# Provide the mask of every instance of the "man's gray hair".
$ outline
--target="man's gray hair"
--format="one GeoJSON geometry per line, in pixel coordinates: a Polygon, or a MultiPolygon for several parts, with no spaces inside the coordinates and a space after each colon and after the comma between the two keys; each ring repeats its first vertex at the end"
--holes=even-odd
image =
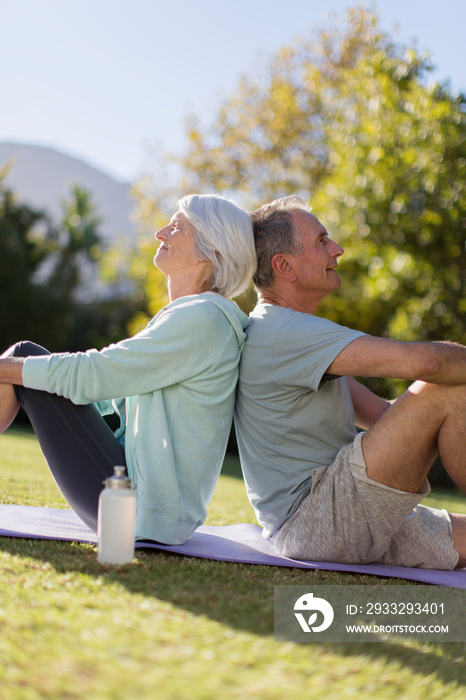
{"type": "Polygon", "coordinates": [[[179,210],[185,215],[193,227],[197,249],[201,258],[209,260],[213,266],[213,275],[210,281],[212,290],[228,298],[234,298],[246,290],[255,271],[256,261],[252,221],[247,211],[223,195],[194,195],[184,196],[178,203],[179,210]]]}
{"type": "Polygon", "coordinates": [[[304,203],[297,195],[290,195],[273,201],[254,211],[251,215],[253,223],[257,262],[257,269],[253,279],[256,289],[261,290],[269,289],[273,285],[274,279],[274,274],[272,266],[272,258],[279,253],[287,253],[293,255],[299,255],[302,251],[300,231],[292,224],[291,212],[298,210],[310,211],[310,207],[304,203]]]}

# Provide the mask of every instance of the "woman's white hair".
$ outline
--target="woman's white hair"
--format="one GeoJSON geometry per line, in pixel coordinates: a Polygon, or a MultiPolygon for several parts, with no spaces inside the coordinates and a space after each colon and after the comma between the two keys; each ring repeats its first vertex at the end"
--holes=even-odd
{"type": "Polygon", "coordinates": [[[213,271],[211,282],[212,290],[228,298],[234,298],[246,290],[256,269],[256,257],[252,221],[249,213],[227,197],[220,195],[194,195],[184,196],[178,203],[179,210],[185,215],[193,227],[197,247],[201,257],[207,259],[212,263],[213,271]]]}

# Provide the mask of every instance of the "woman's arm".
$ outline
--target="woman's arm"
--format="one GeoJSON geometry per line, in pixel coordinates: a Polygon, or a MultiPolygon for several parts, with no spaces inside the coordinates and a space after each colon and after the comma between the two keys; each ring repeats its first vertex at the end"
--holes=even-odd
{"type": "Polygon", "coordinates": [[[132,337],[98,351],[94,349],[82,352],[29,357],[25,360],[23,375],[24,386],[64,396],[79,405],[111,399],[145,394],[198,377],[208,368],[217,361],[233,330],[223,314],[210,301],[201,303],[189,301],[165,310],[143,331],[132,337]]]}

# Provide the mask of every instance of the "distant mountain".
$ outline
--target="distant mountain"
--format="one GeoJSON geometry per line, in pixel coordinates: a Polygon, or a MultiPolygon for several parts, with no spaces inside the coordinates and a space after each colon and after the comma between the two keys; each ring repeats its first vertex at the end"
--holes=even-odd
{"type": "Polygon", "coordinates": [[[62,214],[60,202],[69,195],[70,184],[77,183],[89,190],[98,215],[103,219],[99,229],[103,239],[109,241],[124,238],[133,239],[135,228],[131,221],[130,215],[134,205],[131,196],[129,183],[121,183],[81,160],[67,155],[52,148],[32,145],[2,142],[0,146],[0,169],[11,163],[11,168],[5,179],[5,184],[13,190],[18,200],[39,209],[45,209],[56,222],[62,214]]]}

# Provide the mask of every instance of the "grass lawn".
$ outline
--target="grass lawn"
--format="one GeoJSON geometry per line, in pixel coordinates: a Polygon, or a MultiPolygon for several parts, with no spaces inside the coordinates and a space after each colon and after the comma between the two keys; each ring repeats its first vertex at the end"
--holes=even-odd
{"type": "MultiPolygon", "coordinates": [[[[465,645],[390,641],[381,643],[301,644],[273,641],[273,587],[277,584],[418,585],[411,582],[352,574],[224,563],[140,550],[133,565],[121,567],[99,566],[93,545],[0,538],[0,696],[2,700],[71,699],[145,700],[154,698],[185,700],[244,698],[271,699],[337,699],[354,697],[458,700],[466,697],[465,645]]],[[[47,470],[34,434],[13,427],[0,438],[1,502],[42,506],[67,507],[47,470]]],[[[206,522],[215,525],[254,521],[235,458],[227,458],[206,522]]],[[[450,493],[435,493],[425,502],[466,513],[465,497],[450,493]]]]}

